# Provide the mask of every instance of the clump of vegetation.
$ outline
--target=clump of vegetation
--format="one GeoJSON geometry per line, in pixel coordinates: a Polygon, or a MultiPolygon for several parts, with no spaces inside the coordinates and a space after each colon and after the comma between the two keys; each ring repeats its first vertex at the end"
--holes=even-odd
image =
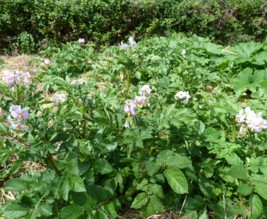
{"type": "Polygon", "coordinates": [[[35,78],[22,71],[5,72],[1,85],[1,121],[0,132],[1,170],[0,175],[4,182],[4,190],[12,194],[13,199],[6,202],[1,208],[1,214],[7,218],[115,218],[124,209],[131,208],[146,216],[168,210],[176,211],[178,215],[193,218],[208,218],[208,216],[222,218],[232,218],[236,216],[259,218],[266,215],[267,192],[266,169],[266,102],[267,98],[266,85],[266,43],[242,43],[233,47],[225,48],[200,37],[186,38],[180,35],[173,35],[169,37],[157,37],[135,43],[127,47],[125,45],[109,47],[96,54],[90,46],[81,42],[66,44],[63,50],[48,49],[45,53],[47,58],[40,60],[45,68],[35,78]],[[23,169],[27,161],[42,167],[36,170],[23,169]],[[40,82],[45,90],[40,89],[40,82]]]}
{"type": "Polygon", "coordinates": [[[38,49],[42,50],[52,45],[59,45],[71,41],[77,41],[80,37],[99,45],[114,45],[134,34],[137,40],[155,35],[160,36],[165,36],[174,32],[182,32],[189,35],[196,34],[204,37],[208,37],[222,44],[231,44],[253,40],[263,41],[266,37],[267,13],[267,5],[265,0],[255,0],[251,1],[235,0],[189,0],[119,0],[96,1],[66,0],[43,0],[39,1],[27,0],[20,0],[16,1],[1,1],[0,6],[0,47],[3,53],[13,51],[24,53],[30,53],[38,49]]]}

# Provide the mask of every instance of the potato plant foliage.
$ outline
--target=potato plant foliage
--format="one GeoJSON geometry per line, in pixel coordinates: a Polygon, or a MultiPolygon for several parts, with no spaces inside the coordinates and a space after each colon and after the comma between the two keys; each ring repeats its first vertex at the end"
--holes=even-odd
{"type": "Polygon", "coordinates": [[[13,193],[16,200],[7,200],[1,208],[1,214],[6,218],[81,218],[96,219],[115,218],[125,209],[133,209],[146,216],[165,211],[173,211],[182,216],[190,218],[232,218],[238,216],[255,219],[265,217],[267,204],[267,160],[266,149],[267,83],[267,43],[242,43],[233,47],[225,48],[206,39],[198,37],[187,38],[177,34],[167,37],[158,37],[149,39],[128,47],[112,46],[96,53],[90,45],[78,43],[68,43],[60,49],[51,48],[42,53],[47,59],[42,71],[31,77],[23,72],[6,72],[1,82],[0,153],[1,170],[0,175],[4,182],[3,189],[13,193]],[[42,166],[37,170],[25,169],[25,162],[42,166]]]}

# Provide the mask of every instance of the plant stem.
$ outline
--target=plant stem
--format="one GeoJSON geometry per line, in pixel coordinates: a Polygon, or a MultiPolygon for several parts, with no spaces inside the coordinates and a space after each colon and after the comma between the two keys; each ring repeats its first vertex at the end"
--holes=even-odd
{"type": "Polygon", "coordinates": [[[178,216],[180,218],[181,215],[184,207],[187,200],[188,195],[186,195],[183,202],[181,209],[178,216]]]}
{"type": "Polygon", "coordinates": [[[46,158],[47,160],[52,166],[58,176],[62,176],[62,175],[57,166],[51,154],[50,155],[49,151],[46,158]]]}
{"type": "Polygon", "coordinates": [[[85,137],[86,125],[85,110],[85,105],[84,104],[86,103],[83,103],[82,110],[82,119],[83,117],[82,126],[82,136],[85,137]]]}

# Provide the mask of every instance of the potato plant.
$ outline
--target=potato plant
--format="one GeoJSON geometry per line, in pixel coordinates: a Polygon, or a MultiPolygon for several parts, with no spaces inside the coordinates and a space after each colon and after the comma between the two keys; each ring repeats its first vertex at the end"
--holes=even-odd
{"type": "Polygon", "coordinates": [[[49,49],[42,54],[46,56],[43,70],[34,76],[20,71],[11,71],[5,72],[1,82],[0,153],[1,170],[0,175],[4,182],[4,191],[14,193],[14,200],[7,200],[1,208],[1,214],[6,218],[83,218],[94,219],[115,218],[126,209],[132,209],[145,216],[166,211],[175,211],[180,217],[197,218],[231,218],[239,216],[246,218],[264,218],[266,214],[267,200],[266,111],[267,88],[266,79],[266,63],[267,45],[252,42],[240,44],[234,47],[226,48],[199,37],[187,38],[177,34],[167,37],[157,37],[135,43],[131,39],[129,43],[109,47],[97,53],[88,45],[77,42],[66,44],[61,50],[49,49]],[[41,166],[38,170],[25,169],[25,162],[41,166]]]}

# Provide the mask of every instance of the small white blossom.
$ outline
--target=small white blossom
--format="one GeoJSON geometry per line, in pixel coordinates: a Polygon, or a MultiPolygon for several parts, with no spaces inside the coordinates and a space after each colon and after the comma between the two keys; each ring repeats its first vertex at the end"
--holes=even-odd
{"type": "Polygon", "coordinates": [[[190,97],[189,92],[187,91],[180,91],[176,93],[175,98],[177,100],[181,100],[185,103],[187,103],[190,97]]]}
{"type": "Polygon", "coordinates": [[[186,54],[187,53],[185,49],[183,49],[181,53],[184,58],[186,54]]]}
{"type": "Polygon", "coordinates": [[[130,36],[128,40],[129,44],[127,44],[122,41],[121,42],[120,44],[121,48],[126,49],[133,47],[136,47],[137,45],[137,43],[135,41],[133,36],[130,36]]]}
{"type": "Polygon", "coordinates": [[[51,61],[48,59],[44,59],[44,64],[49,65],[51,64],[51,61]]]}
{"type": "Polygon", "coordinates": [[[79,38],[78,42],[84,44],[85,43],[85,39],[83,38],[79,38]]]}

